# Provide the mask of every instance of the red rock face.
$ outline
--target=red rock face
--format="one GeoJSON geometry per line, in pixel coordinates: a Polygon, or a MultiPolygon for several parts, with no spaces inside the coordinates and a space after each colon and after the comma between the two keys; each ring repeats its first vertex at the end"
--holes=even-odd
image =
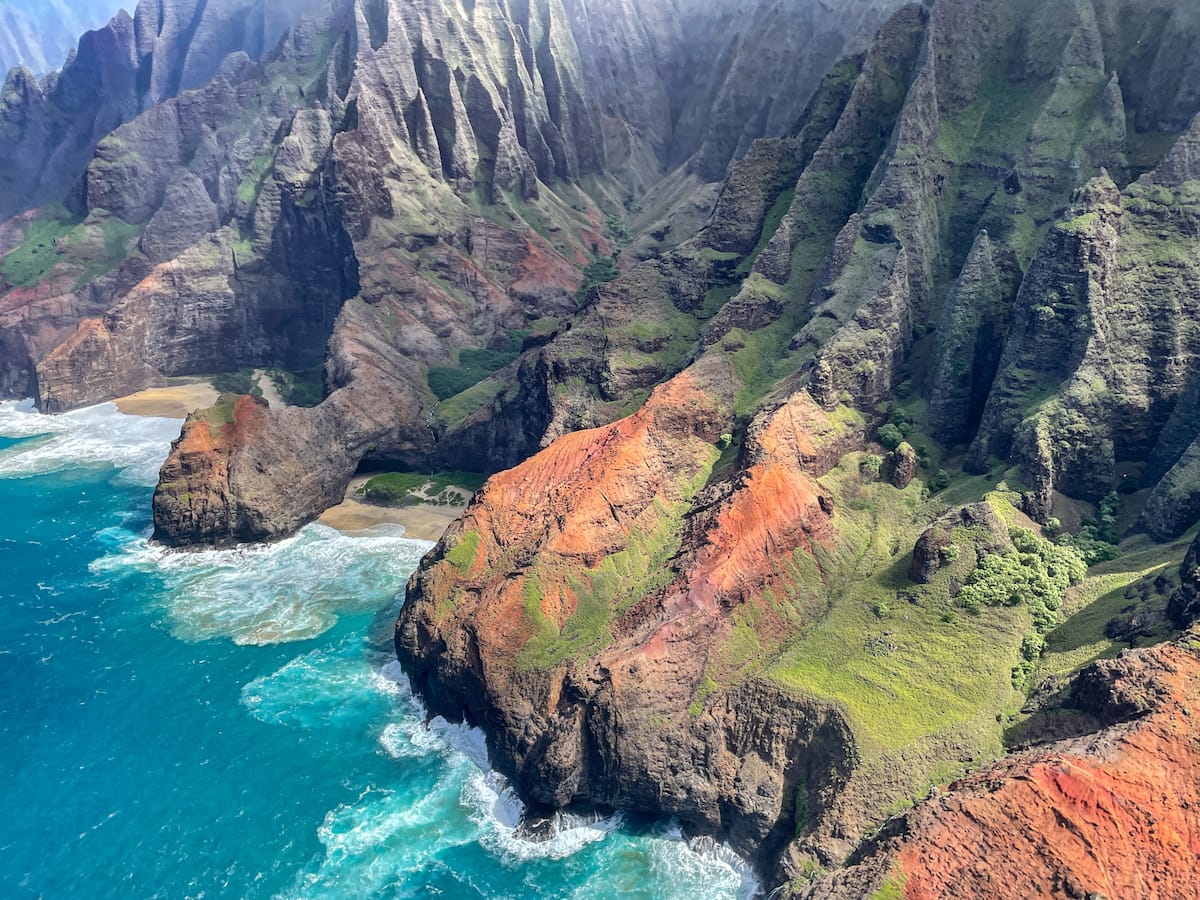
{"type": "Polygon", "coordinates": [[[460,535],[479,534],[479,550],[464,571],[445,559],[430,571],[441,590],[453,592],[479,583],[480,612],[491,625],[500,619],[513,625],[502,633],[490,632],[485,640],[505,645],[499,658],[512,658],[531,633],[522,605],[524,579],[498,576],[509,557],[537,557],[527,569],[537,573],[545,599],[541,610],[561,628],[578,607],[578,588],[571,582],[628,544],[631,530],[653,528],[662,516],[658,504],[672,504],[688,499],[687,484],[712,460],[723,423],[714,399],[700,391],[687,374],[659,388],[639,413],[602,428],[568,434],[518,467],[493,477],[454,530],[460,535]]]}
{"type": "MultiPolygon", "coordinates": [[[[229,468],[231,448],[261,430],[255,426],[265,410],[265,402],[245,395],[235,401],[225,398],[215,408],[228,407],[231,421],[225,422],[215,418],[208,419],[195,415],[189,417],[162,470],[159,485],[154,497],[155,517],[170,525],[172,532],[201,534],[210,539],[217,537],[213,529],[218,525],[227,527],[232,513],[228,499],[229,468]]],[[[169,534],[155,534],[158,539],[169,538],[169,534]]]]}
{"type": "Polygon", "coordinates": [[[727,835],[747,852],[767,856],[795,831],[794,798],[798,781],[823,785],[853,752],[853,741],[835,711],[795,699],[784,702],[778,689],[736,677],[748,662],[730,649],[733,629],[750,618],[764,651],[794,628],[772,601],[794,583],[793,557],[831,539],[832,505],[814,480],[822,465],[839,455],[838,440],[862,438],[836,425],[803,393],[758,419],[747,438],[735,476],[708,480],[730,417],[719,388],[724,374],[699,365],[660,387],[637,414],[604,427],[566,435],[526,462],[491,479],[414,579],[397,630],[397,650],[434,712],[484,723],[493,739],[494,762],[516,780],[528,798],[550,805],[610,805],[668,812],[727,835]]]}
{"type": "Polygon", "coordinates": [[[799,892],[805,899],[868,896],[887,878],[910,900],[946,898],[1139,898],[1171,900],[1200,897],[1197,867],[1200,854],[1200,659],[1195,632],[1178,642],[1126,653],[1085,672],[1074,701],[1101,718],[1117,712],[1135,716],[1089,735],[1014,754],[953,784],[946,792],[922,803],[892,826],[862,861],[799,892]]]}
{"type": "Polygon", "coordinates": [[[1196,867],[1200,858],[1200,723],[1195,716],[1200,698],[1200,658],[1180,645],[1168,645],[1140,654],[1122,670],[1113,666],[1117,690],[1157,693],[1155,707],[1140,719],[1040,751],[1024,753],[957,783],[948,794],[921,808],[911,819],[912,834],[896,858],[905,876],[905,898],[921,900],[950,896],[1032,898],[1104,896],[1110,898],[1183,898],[1200,896],[1196,867]]]}
{"type": "Polygon", "coordinates": [[[315,517],[313,510],[328,508],[343,494],[356,462],[335,443],[322,438],[307,410],[270,410],[265,400],[251,396],[233,397],[225,394],[213,408],[190,415],[163,468],[153,502],[156,540],[175,546],[199,543],[226,545],[263,540],[294,531],[315,517]],[[294,442],[312,450],[298,455],[292,450],[294,442]],[[265,494],[273,499],[269,504],[257,500],[265,494]]]}
{"type": "Polygon", "coordinates": [[[814,480],[841,455],[831,447],[838,443],[837,430],[806,393],[797,393],[780,408],[762,417],[757,427],[752,427],[742,456],[745,466],[728,496],[704,517],[703,538],[697,543],[685,568],[689,599],[703,609],[717,600],[727,607],[742,603],[755,603],[769,609],[761,594],[768,588],[778,592],[788,576],[779,563],[797,548],[811,554],[815,543],[832,543],[831,503],[814,480]]]}

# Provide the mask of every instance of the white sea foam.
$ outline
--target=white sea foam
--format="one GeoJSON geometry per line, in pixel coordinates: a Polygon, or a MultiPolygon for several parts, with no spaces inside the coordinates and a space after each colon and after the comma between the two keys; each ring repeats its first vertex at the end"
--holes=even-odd
{"type": "Polygon", "coordinates": [[[230,549],[177,552],[152,544],[145,537],[129,542],[119,551],[92,564],[95,572],[117,572],[128,568],[157,575],[166,581],[165,604],[176,635],[191,641],[226,636],[239,644],[260,645],[310,639],[333,627],[341,613],[377,611],[395,597],[429,544],[386,533],[352,537],[315,523],[290,538],[275,543],[230,549]]]}
{"type": "MultiPolygon", "coordinates": [[[[381,669],[377,689],[393,692],[404,699],[406,708],[414,711],[385,726],[379,743],[394,759],[417,758],[440,753],[453,765],[471,764],[461,790],[461,800],[477,829],[474,840],[506,864],[535,859],[564,859],[620,829],[624,816],[587,816],[568,813],[557,813],[548,840],[531,840],[517,830],[526,808],[503,776],[489,768],[485,734],[479,729],[450,723],[438,716],[426,723],[420,713],[421,706],[398,662],[392,661],[381,669]]],[[[650,867],[661,871],[667,883],[685,886],[680,895],[692,900],[705,897],[751,897],[759,890],[750,866],[727,845],[703,838],[686,841],[677,823],[669,823],[649,841],[650,867]],[[697,884],[711,887],[711,893],[696,892],[697,884]]]]}
{"type": "Polygon", "coordinates": [[[180,429],[179,420],[122,415],[114,404],[108,403],[59,415],[44,415],[37,412],[32,401],[0,401],[0,436],[24,440],[0,453],[0,477],[27,477],[78,468],[112,467],[122,471],[122,477],[133,483],[149,485],[156,481],[158,471],[180,429]]]}
{"type": "Polygon", "coordinates": [[[325,849],[324,858],[314,870],[301,878],[293,895],[299,897],[392,896],[407,874],[424,869],[438,853],[470,840],[470,835],[456,827],[454,812],[456,791],[453,782],[443,779],[432,790],[416,798],[387,788],[370,787],[363,791],[354,802],[340,805],[327,814],[318,829],[318,837],[325,849]]]}
{"type": "MultiPolygon", "coordinates": [[[[549,840],[531,841],[516,830],[525,808],[505,780],[489,768],[483,732],[437,718],[429,722],[398,665],[365,652],[359,635],[332,646],[300,655],[268,676],[249,682],[241,693],[247,713],[266,723],[310,729],[338,727],[376,732],[381,750],[397,761],[396,781],[364,788],[354,800],[331,808],[316,830],[325,852],[295,884],[294,895],[304,898],[403,894],[410,875],[428,870],[448,848],[473,844],[506,868],[592,852],[577,897],[613,896],[627,884],[640,893],[650,888],[656,897],[695,900],[751,895],[756,887],[747,866],[726,847],[703,841],[686,842],[670,825],[649,836],[622,832],[622,817],[558,816],[549,840]],[[432,789],[406,787],[403,765],[436,760],[432,789]]],[[[163,582],[162,603],[177,634],[188,639],[226,637],[247,645],[311,638],[327,629],[345,612],[374,612],[392,601],[428,545],[383,532],[354,538],[314,525],[292,538],[270,546],[190,553],[167,552],[120,526],[105,530],[114,552],[92,564],[93,572],[118,576],[127,570],[153,574],[163,582]]],[[[82,467],[115,468],[130,482],[151,485],[178,429],[178,420],[123,416],[111,403],[59,416],[40,416],[30,403],[0,403],[0,436],[22,440],[0,454],[0,477],[25,477],[82,467]]]]}
{"type": "Polygon", "coordinates": [[[362,653],[362,645],[350,636],[337,645],[297,656],[272,674],[246,685],[242,699],[249,712],[266,722],[312,728],[383,721],[377,740],[380,750],[396,761],[396,779],[367,786],[355,799],[330,809],[316,831],[324,852],[297,881],[289,896],[308,898],[351,896],[411,896],[452,848],[473,845],[498,865],[518,873],[525,866],[569,858],[584,852],[594,855],[575,865],[573,877],[581,879],[575,897],[584,898],[650,890],[664,900],[725,900],[753,895],[757,887],[747,866],[726,847],[705,840],[685,841],[677,825],[667,823],[649,835],[623,832],[624,816],[557,815],[549,840],[530,840],[518,830],[525,808],[504,778],[489,767],[483,731],[428,716],[397,661],[362,653]]]}

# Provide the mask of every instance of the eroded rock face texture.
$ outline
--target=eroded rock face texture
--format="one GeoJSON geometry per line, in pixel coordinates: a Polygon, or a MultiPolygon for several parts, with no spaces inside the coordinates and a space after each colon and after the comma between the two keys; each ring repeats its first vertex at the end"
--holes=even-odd
{"type": "Polygon", "coordinates": [[[290,25],[319,6],[319,0],[223,0],[214,3],[195,0],[169,0],[140,4],[133,18],[115,4],[111,21],[84,34],[70,59],[55,61],[48,74],[39,79],[27,68],[1,66],[6,78],[0,100],[0,217],[34,206],[62,202],[76,184],[101,139],[142,112],[184,90],[202,87],[214,76],[231,53],[242,52],[256,59],[273,47],[290,25]]]}
{"type": "MultiPolygon", "coordinates": [[[[1056,492],[1096,502],[1115,488],[1130,461],[1160,460],[1160,475],[1187,461],[1185,414],[1198,361],[1191,327],[1196,253],[1193,97],[1189,90],[1147,91],[1160,71],[1123,25],[1131,11],[1119,4],[998,5],[961,1],[901,10],[866,52],[834,69],[796,126],[780,141],[758,143],[729,174],[708,224],[690,241],[598,289],[590,305],[537,354],[540,364],[577,360],[572,372],[598,386],[555,415],[541,452],[492,480],[413,578],[397,631],[397,652],[436,712],[481,723],[492,737],[496,763],[533,799],[546,805],[617,805],[666,810],[756,856],[773,883],[793,882],[844,862],[890,807],[924,791],[915,772],[994,754],[1004,702],[959,683],[975,725],[932,722],[908,739],[898,711],[931,687],[903,665],[906,626],[888,627],[894,617],[928,622],[923,653],[936,653],[936,629],[956,622],[956,599],[989,556],[1027,554],[1031,539],[1012,535],[1048,519],[1056,492]],[[917,420],[978,472],[994,471],[1007,499],[939,511],[927,506],[892,532],[882,497],[898,503],[927,463],[905,442],[886,458],[857,458],[896,395],[928,392],[917,420]],[[743,747],[746,768],[730,781],[720,763],[739,727],[726,714],[766,685],[782,690],[775,709],[827,724],[794,734],[789,752],[743,747]],[[608,419],[646,381],[660,384],[632,417],[608,419]],[[696,340],[669,375],[669,333],[696,340]],[[815,629],[829,642],[853,641],[848,662],[809,635],[815,629]],[[1144,153],[1148,121],[1163,129],[1162,152],[1144,153]]],[[[978,814],[1023,834],[1017,813],[1026,781],[1051,796],[1037,816],[1099,827],[1086,796],[1132,776],[1101,754],[1080,762],[1080,781],[1032,751],[994,777],[1014,792],[993,805],[981,787],[978,814]]],[[[1022,849],[992,871],[981,861],[973,895],[1022,896],[1089,885],[1140,886],[1139,864],[1162,872],[1191,848],[1187,838],[1165,850],[1113,851],[1095,864],[1052,862],[1005,894],[1005,866],[1021,867],[1022,849]]],[[[943,665],[993,658],[1018,683],[1021,660],[1038,657],[1036,637],[981,632],[943,665]]],[[[1161,536],[1175,536],[1196,518],[1166,478],[1176,516],[1155,513],[1161,536]]],[[[1194,21],[1164,8],[1156,18],[1155,47],[1192,32],[1194,21]]],[[[885,865],[865,892],[834,878],[813,896],[870,896],[889,874],[885,865]]],[[[1185,776],[1167,764],[1129,789],[1131,797],[1185,776]]],[[[931,878],[914,896],[954,896],[954,869],[931,878]]],[[[980,859],[955,843],[944,858],[980,859]]],[[[1086,757],[1086,741],[1062,752],[1086,757]]],[[[1122,740],[1105,730],[1092,743],[1122,740]]]]}
{"type": "MultiPolygon", "coordinates": [[[[517,462],[537,447],[547,430],[579,427],[554,387],[576,375],[523,365],[514,383],[539,396],[523,415],[498,417],[462,401],[440,416],[426,380],[428,366],[453,365],[459,347],[520,351],[524,334],[570,316],[584,265],[613,251],[600,208],[656,185],[674,168],[688,188],[718,180],[755,137],[783,131],[808,99],[819,77],[845,48],[865,41],[886,13],[887,3],[861,0],[832,16],[817,4],[794,4],[776,29],[762,27],[769,3],[750,20],[717,4],[626,4],[600,10],[584,2],[466,7],[453,3],[339,2],[279,5],[267,0],[234,0],[219,4],[148,4],[86,38],[68,67],[40,82],[17,71],[6,87],[5,213],[52,200],[66,203],[12,219],[12,241],[24,235],[29,258],[6,269],[2,392],[37,395],[42,408],[62,411],[171,377],[254,366],[308,370],[323,363],[331,411],[315,414],[292,436],[313,435],[307,456],[333,441],[358,461],[370,446],[380,460],[423,466],[436,455],[457,455],[456,464],[492,469],[517,462]],[[773,99],[730,134],[742,98],[769,83],[773,99]],[[374,398],[366,421],[348,419],[362,404],[338,393],[351,386],[374,398]]],[[[235,506],[266,495],[239,482],[233,466],[226,492],[235,506]]],[[[625,394],[668,376],[671,366],[656,366],[626,379],[625,394]]],[[[490,384],[478,396],[489,402],[500,392],[490,384]]],[[[164,521],[159,533],[169,541],[176,530],[164,521]]],[[[680,201],[668,191],[662,211],[680,201]]]]}
{"type": "Polygon", "coordinates": [[[693,705],[695,685],[716,665],[724,677],[752,662],[724,657],[721,647],[734,625],[730,610],[755,611],[764,640],[784,635],[790,622],[764,598],[788,579],[787,563],[767,553],[774,542],[799,542],[810,549],[831,541],[827,499],[813,477],[836,454],[837,431],[813,403],[800,397],[759,420],[744,451],[749,465],[737,485],[703,489],[727,421],[720,398],[701,389],[702,380],[722,373],[688,371],[657,390],[636,415],[596,430],[571,433],[521,465],[491,480],[466,515],[441,541],[441,562],[415,575],[396,637],[398,650],[433,711],[453,717],[467,715],[496,735],[493,754],[532,800],[554,808],[576,804],[666,811],[725,834],[761,860],[769,859],[795,831],[794,794],[802,781],[814,796],[835,790],[855,752],[852,737],[837,710],[821,703],[792,703],[777,686],[751,677],[716,704],[693,705]]]}

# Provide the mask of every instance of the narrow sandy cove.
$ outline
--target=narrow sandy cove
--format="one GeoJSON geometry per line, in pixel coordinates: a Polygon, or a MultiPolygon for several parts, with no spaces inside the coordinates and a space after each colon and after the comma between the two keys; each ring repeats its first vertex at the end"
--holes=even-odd
{"type": "Polygon", "coordinates": [[[396,524],[404,527],[406,537],[435,542],[440,539],[445,530],[464,510],[466,506],[443,506],[426,504],[398,507],[387,507],[364,503],[357,496],[356,491],[369,479],[363,475],[352,480],[348,487],[345,500],[325,512],[317,521],[348,534],[354,534],[379,525],[396,524]]]}
{"type": "Polygon", "coordinates": [[[184,419],[190,412],[211,406],[217,401],[219,394],[207,381],[196,381],[145,390],[114,401],[120,411],[127,415],[184,419]]]}

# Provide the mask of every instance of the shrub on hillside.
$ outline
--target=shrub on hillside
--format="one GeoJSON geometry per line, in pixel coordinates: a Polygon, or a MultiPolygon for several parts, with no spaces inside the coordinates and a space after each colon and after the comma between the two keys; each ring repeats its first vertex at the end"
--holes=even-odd
{"type": "Polygon", "coordinates": [[[879,428],[876,434],[877,439],[879,443],[889,450],[894,450],[905,440],[905,436],[900,427],[892,423],[887,423],[879,428]]]}

